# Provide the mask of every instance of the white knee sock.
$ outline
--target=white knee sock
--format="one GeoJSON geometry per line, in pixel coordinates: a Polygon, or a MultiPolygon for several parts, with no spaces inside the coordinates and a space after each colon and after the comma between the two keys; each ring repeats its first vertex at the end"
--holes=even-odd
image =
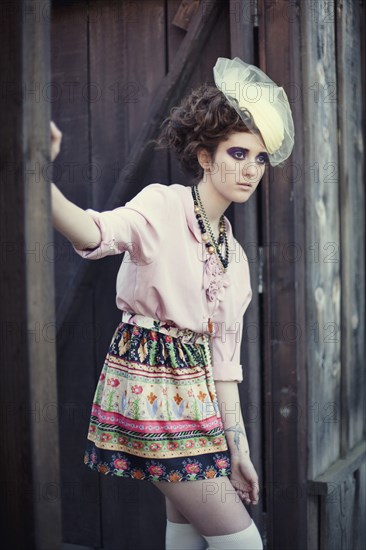
{"type": "Polygon", "coordinates": [[[204,550],[207,548],[207,544],[204,538],[198,532],[192,524],[183,524],[171,522],[167,519],[165,542],[165,550],[204,550]]]}
{"type": "Polygon", "coordinates": [[[204,536],[210,547],[206,550],[263,550],[263,545],[261,537],[253,520],[249,527],[242,531],[226,535],[214,536],[204,536]]]}

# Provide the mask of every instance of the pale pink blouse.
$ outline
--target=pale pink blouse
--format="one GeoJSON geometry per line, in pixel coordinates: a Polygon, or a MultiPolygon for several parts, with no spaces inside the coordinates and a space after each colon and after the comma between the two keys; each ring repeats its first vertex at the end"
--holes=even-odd
{"type": "MultiPolygon", "coordinates": [[[[124,206],[100,213],[92,209],[87,209],[101,232],[102,241],[98,247],[92,250],[74,250],[85,259],[99,259],[109,255],[125,253],[116,280],[116,304],[120,310],[132,312],[164,321],[171,320],[181,329],[188,329],[202,333],[208,333],[208,317],[212,318],[214,331],[212,343],[213,379],[241,382],[243,378],[240,351],[243,328],[243,316],[252,298],[248,260],[243,249],[233,235],[231,224],[225,215],[229,248],[229,264],[226,273],[222,273],[215,254],[210,255],[205,247],[195,215],[193,200],[190,187],[179,184],[166,185],[154,183],[147,186],[124,206]]],[[[90,248],[97,243],[90,243],[90,248]]]]}

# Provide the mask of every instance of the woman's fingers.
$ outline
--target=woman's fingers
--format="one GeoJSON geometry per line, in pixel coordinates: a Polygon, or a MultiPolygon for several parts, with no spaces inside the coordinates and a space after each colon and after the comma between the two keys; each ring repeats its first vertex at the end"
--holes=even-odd
{"type": "Polygon", "coordinates": [[[53,121],[50,121],[51,135],[51,161],[54,161],[60,151],[62,138],[62,133],[53,121]]]}

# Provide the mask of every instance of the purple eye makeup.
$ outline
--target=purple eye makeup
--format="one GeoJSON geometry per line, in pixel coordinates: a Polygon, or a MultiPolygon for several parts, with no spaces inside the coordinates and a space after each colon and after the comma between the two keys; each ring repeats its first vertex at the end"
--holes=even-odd
{"type": "MultiPolygon", "coordinates": [[[[245,159],[248,152],[248,149],[240,147],[232,147],[228,149],[227,148],[227,153],[235,159],[238,160],[243,160],[245,159]]],[[[265,164],[269,162],[269,160],[268,156],[266,152],[260,152],[257,156],[257,158],[261,159],[259,164],[265,164]]]]}

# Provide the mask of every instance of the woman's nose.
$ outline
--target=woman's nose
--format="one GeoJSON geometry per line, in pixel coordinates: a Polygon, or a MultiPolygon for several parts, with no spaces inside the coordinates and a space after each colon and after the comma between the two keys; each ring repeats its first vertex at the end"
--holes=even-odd
{"type": "Polygon", "coordinates": [[[255,162],[247,162],[243,168],[243,174],[252,178],[258,175],[258,168],[255,162]]]}

